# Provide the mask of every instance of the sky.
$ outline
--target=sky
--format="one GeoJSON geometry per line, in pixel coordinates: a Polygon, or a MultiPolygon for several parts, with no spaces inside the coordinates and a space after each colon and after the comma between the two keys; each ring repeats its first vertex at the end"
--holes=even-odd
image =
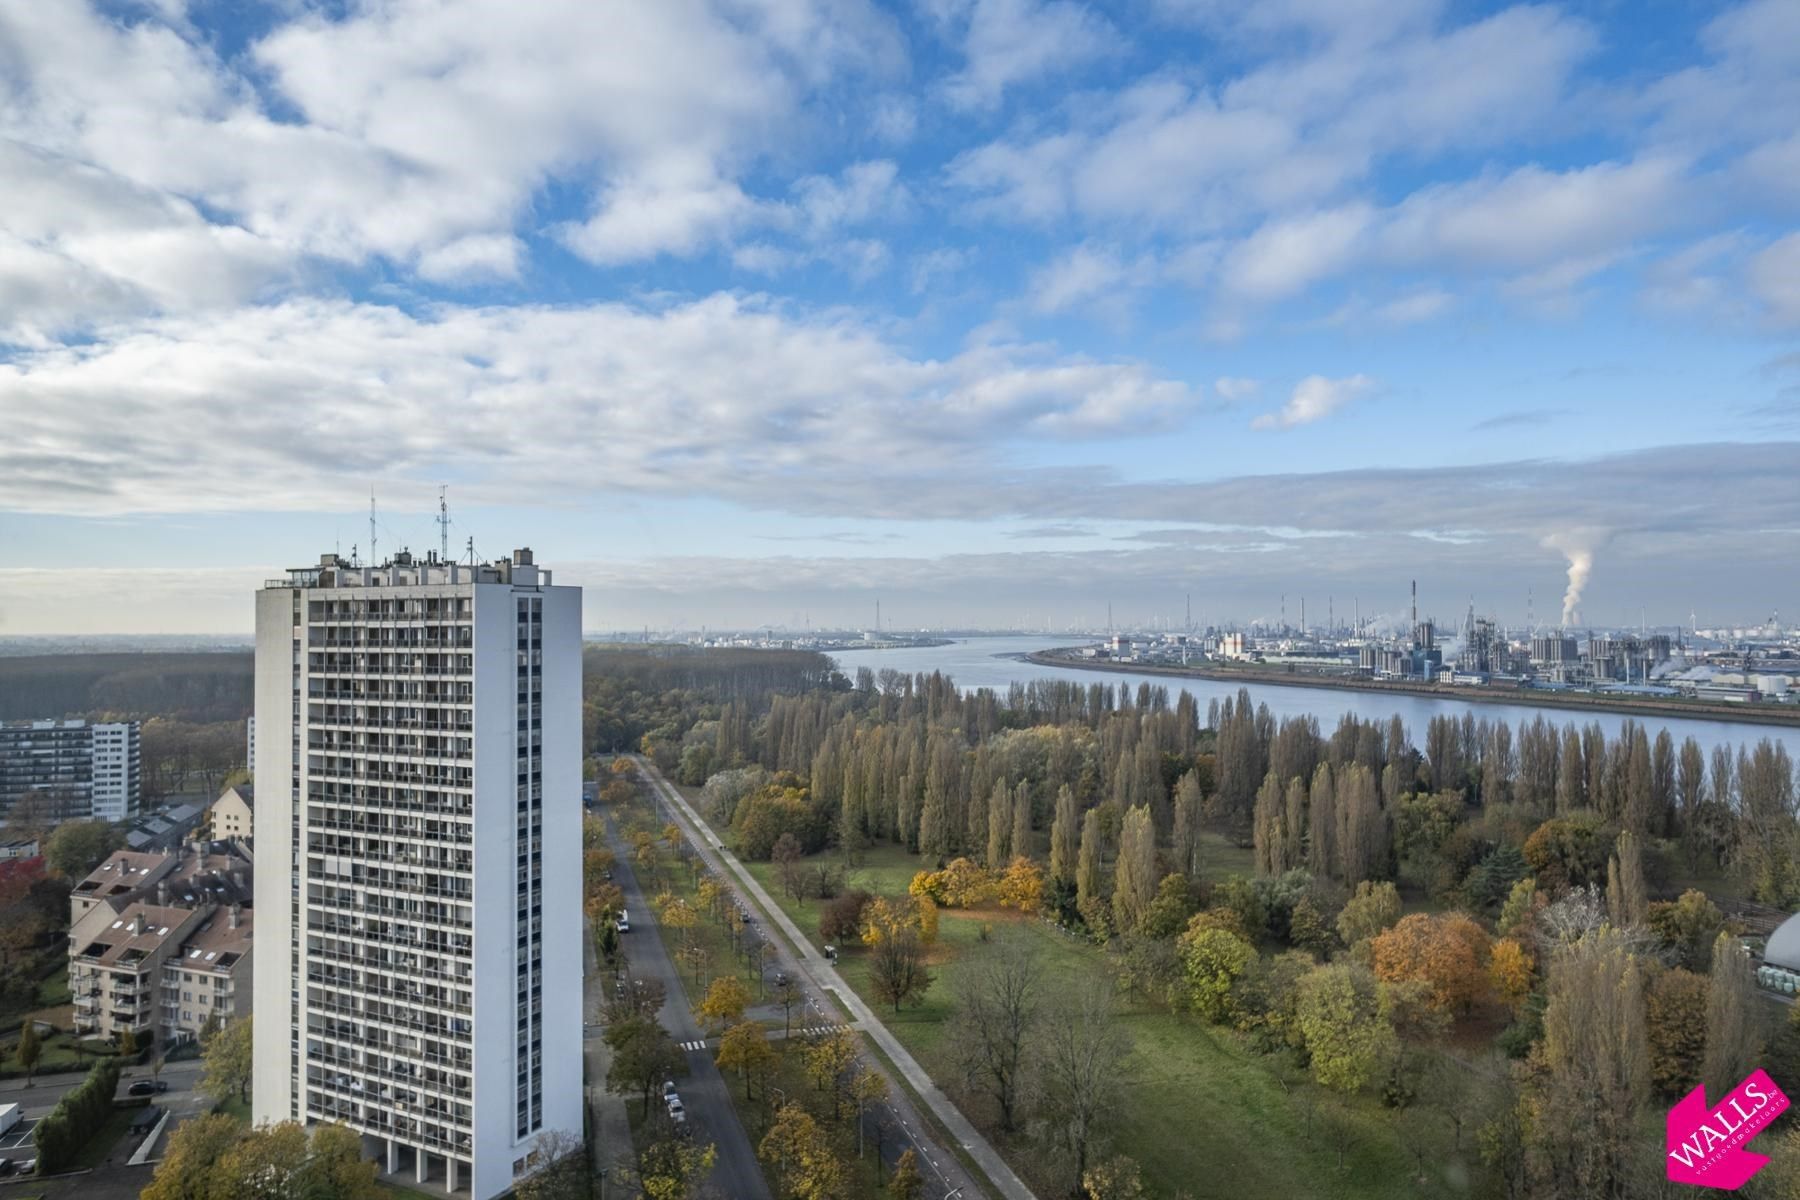
{"type": "Polygon", "coordinates": [[[1800,605],[1800,6],[1791,0],[1493,5],[1437,0],[686,0],[601,4],[586,0],[0,1],[0,634],[247,632],[259,582],[324,553],[435,549],[443,487],[452,553],[492,558],[524,544],[584,594],[587,628],[868,626],[993,625],[1212,622],[1402,612],[1414,578],[1426,612],[1596,624],[1757,622],[1800,605]]]}

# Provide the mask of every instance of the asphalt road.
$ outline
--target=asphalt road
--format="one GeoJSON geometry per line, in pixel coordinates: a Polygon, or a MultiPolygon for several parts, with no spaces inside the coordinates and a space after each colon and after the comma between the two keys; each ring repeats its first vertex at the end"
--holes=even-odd
{"type": "MultiPolygon", "coordinates": [[[[753,1147],[710,1049],[686,1050],[687,1078],[675,1080],[687,1113],[693,1137],[714,1142],[718,1152],[711,1182],[726,1196],[748,1200],[772,1200],[753,1147]]],[[[684,985],[658,934],[656,918],[630,866],[630,848],[622,842],[609,813],[607,821],[609,839],[618,859],[613,878],[623,893],[631,931],[623,936],[630,978],[661,980],[667,998],[658,1018],[678,1045],[701,1043],[705,1034],[694,1019],[684,985]]],[[[652,1098],[653,1119],[663,1119],[653,1111],[659,1100],[652,1098]]],[[[601,972],[603,987],[609,975],[601,972]]],[[[628,1099],[628,1104],[637,1104],[636,1096],[628,1099]]]]}
{"type": "MultiPolygon", "coordinates": [[[[814,972],[836,976],[826,963],[796,959],[792,935],[777,933],[762,904],[752,901],[735,872],[727,869],[721,857],[723,849],[708,827],[696,828],[687,813],[669,801],[663,790],[673,788],[643,759],[632,755],[648,781],[662,811],[677,826],[714,875],[758,922],[756,929],[769,946],[764,975],[771,979],[776,971],[785,971],[801,983],[806,999],[803,1008],[794,1013],[794,1025],[845,1025],[872,1034],[865,1022],[849,1020],[833,991],[820,985],[814,972]]],[[[888,1081],[890,1099],[865,1120],[882,1124],[883,1158],[890,1166],[907,1146],[916,1150],[927,1182],[927,1193],[971,1200],[988,1194],[957,1157],[938,1144],[906,1091],[883,1062],[871,1055],[868,1060],[888,1081]]],[[[1013,1176],[1009,1193],[1029,1198],[1032,1194],[1013,1176]]],[[[983,1145],[980,1149],[994,1160],[996,1168],[1011,1176],[995,1152],[983,1145]]],[[[939,1119],[963,1121],[960,1114],[938,1113],[939,1119]]],[[[926,1095],[937,1091],[926,1078],[926,1095]]],[[[974,1154],[978,1149],[965,1141],[964,1148],[974,1154]]],[[[873,1123],[864,1127],[873,1136],[873,1123]]]]}

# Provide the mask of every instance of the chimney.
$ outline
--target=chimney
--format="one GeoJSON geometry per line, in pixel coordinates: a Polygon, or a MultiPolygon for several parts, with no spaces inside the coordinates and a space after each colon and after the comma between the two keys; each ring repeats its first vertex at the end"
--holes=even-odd
{"type": "Polygon", "coordinates": [[[239,925],[241,904],[235,902],[230,905],[228,912],[228,927],[235,930],[239,925]]]}
{"type": "Polygon", "coordinates": [[[235,870],[231,872],[231,877],[234,885],[240,890],[245,887],[245,880],[243,870],[235,870]]]}
{"type": "Polygon", "coordinates": [[[167,906],[169,902],[169,888],[166,880],[158,882],[156,892],[158,906],[167,906]]]}
{"type": "Polygon", "coordinates": [[[134,915],[133,919],[129,927],[129,932],[134,936],[140,935],[144,930],[144,923],[142,914],[141,912],[134,915]]]}

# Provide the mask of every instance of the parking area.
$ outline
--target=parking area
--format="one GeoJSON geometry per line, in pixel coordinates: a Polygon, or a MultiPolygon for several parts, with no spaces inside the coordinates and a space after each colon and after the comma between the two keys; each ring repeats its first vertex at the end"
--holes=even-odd
{"type": "Polygon", "coordinates": [[[4,1134],[0,1134],[0,1156],[8,1156],[7,1152],[33,1146],[32,1137],[39,1118],[28,1118],[20,1121],[4,1134]]]}

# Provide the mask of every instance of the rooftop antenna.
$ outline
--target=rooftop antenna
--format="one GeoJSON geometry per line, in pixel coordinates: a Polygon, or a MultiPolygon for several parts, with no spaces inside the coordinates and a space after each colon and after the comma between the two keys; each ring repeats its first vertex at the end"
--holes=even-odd
{"type": "Polygon", "coordinates": [[[376,514],[376,503],[375,492],[372,486],[370,498],[370,517],[371,565],[379,565],[376,529],[377,525],[376,514]]]}
{"type": "Polygon", "coordinates": [[[476,565],[476,555],[472,535],[467,538],[467,547],[468,565],[472,567],[476,565]]]}
{"type": "Polygon", "coordinates": [[[448,562],[448,533],[449,523],[446,495],[447,489],[446,485],[440,485],[439,510],[437,521],[440,532],[440,559],[448,562]]]}

